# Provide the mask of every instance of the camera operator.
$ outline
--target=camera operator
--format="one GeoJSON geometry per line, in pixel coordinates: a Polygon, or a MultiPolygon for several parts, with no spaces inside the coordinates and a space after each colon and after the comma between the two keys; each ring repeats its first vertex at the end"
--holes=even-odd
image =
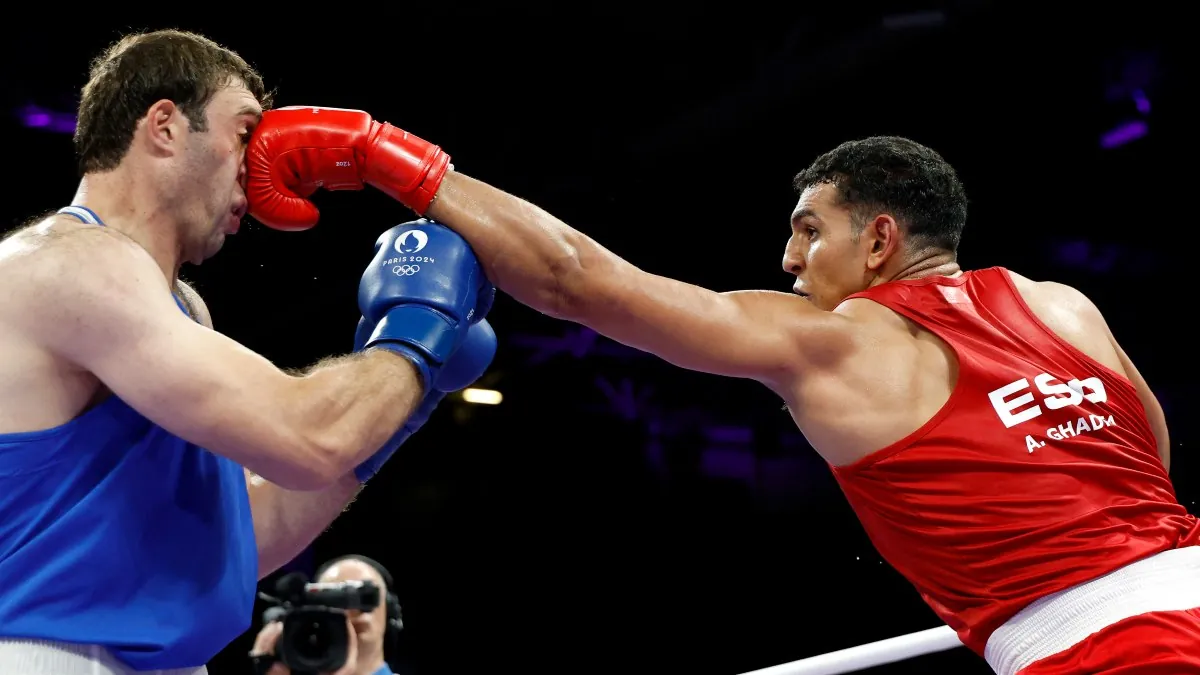
{"type": "MultiPolygon", "coordinates": [[[[322,652],[329,652],[327,638],[313,634],[313,630],[289,630],[289,616],[296,622],[295,612],[313,608],[328,619],[317,633],[333,630],[337,618],[328,615],[344,613],[348,641],[344,648],[344,665],[339,655],[332,658],[341,667],[320,671],[311,675],[393,675],[385,659],[385,647],[395,641],[403,627],[398,600],[392,592],[392,576],[382,565],[364,556],[348,555],[328,561],[316,571],[315,584],[304,585],[295,579],[280,579],[279,586],[282,599],[263,596],[283,606],[270,609],[264,614],[264,626],[258,634],[250,656],[259,675],[301,675],[287,665],[289,654],[305,653],[310,662],[329,661],[322,652]],[[347,609],[331,609],[312,599],[320,589],[336,594],[325,596],[327,600],[336,596],[343,587],[346,595],[359,596],[333,605],[347,609]]],[[[306,627],[314,622],[305,622],[306,627]]]]}

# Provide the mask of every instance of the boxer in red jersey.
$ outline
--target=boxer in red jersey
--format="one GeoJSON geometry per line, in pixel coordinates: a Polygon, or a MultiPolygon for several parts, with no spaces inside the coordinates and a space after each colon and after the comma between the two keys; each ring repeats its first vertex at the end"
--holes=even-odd
{"type": "Polygon", "coordinates": [[[832,469],[875,546],[965,643],[1001,674],[1200,673],[1200,524],[1176,499],[1168,475],[1169,443],[1164,414],[1145,381],[1117,343],[1096,306],[1077,290],[1053,282],[1036,282],[1002,268],[963,271],[955,260],[968,202],[954,170],[935,151],[904,138],[878,137],[845,143],[815,160],[794,182],[799,192],[782,266],[796,278],[792,293],[757,291],[718,293],[640,270],[533,204],[451,170],[442,149],[358,111],[302,108],[267,112],[250,146],[250,213],[269,226],[292,229],[314,226],[318,212],[306,198],[319,186],[359,190],[365,182],[464,235],[499,288],[543,313],[582,324],[684,368],[759,381],[784,398],[798,426],[832,469]]]}

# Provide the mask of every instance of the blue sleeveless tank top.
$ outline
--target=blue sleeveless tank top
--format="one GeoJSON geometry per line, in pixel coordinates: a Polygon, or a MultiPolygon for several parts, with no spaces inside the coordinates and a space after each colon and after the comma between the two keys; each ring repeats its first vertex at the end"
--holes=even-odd
{"type": "MultiPolygon", "coordinates": [[[[114,395],[67,423],[45,430],[0,435],[0,637],[48,640],[104,646],[128,666],[140,670],[196,667],[203,665],[250,626],[258,574],[255,536],[242,466],[185,441],[156,426],[114,395]]],[[[61,210],[92,224],[103,225],[95,214],[78,206],[61,210]]]]}

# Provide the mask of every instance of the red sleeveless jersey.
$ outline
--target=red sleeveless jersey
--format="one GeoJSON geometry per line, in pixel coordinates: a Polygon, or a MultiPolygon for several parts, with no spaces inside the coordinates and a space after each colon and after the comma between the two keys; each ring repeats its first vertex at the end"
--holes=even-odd
{"type": "Polygon", "coordinates": [[[870,299],[914,321],[949,344],[957,355],[960,375],[948,401],[934,417],[909,436],[850,465],[832,470],[878,552],[913,584],[934,612],[958,633],[965,645],[981,655],[990,633],[1033,600],[1092,579],[1151,554],[1200,542],[1200,523],[1177,501],[1142,405],[1131,382],[1057,337],[1027,307],[1004,268],[967,272],[957,278],[938,277],[884,284],[852,296],[870,299]]]}

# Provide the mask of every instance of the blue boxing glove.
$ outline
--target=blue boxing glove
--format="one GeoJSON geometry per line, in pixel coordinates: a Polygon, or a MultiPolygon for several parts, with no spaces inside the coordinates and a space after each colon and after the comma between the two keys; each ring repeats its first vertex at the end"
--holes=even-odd
{"type": "MultiPolygon", "coordinates": [[[[464,341],[439,372],[432,388],[403,426],[372,456],[356,467],[355,474],[360,483],[364,483],[376,474],[383,465],[408,438],[422,427],[447,393],[464,389],[482,376],[490,364],[497,350],[497,338],[490,324],[484,319],[468,328],[464,341]]],[[[360,320],[356,338],[356,350],[365,343],[374,330],[365,319],[360,320]]]]}
{"type": "Polygon", "coordinates": [[[374,327],[362,346],[386,348],[407,357],[419,370],[425,390],[431,389],[441,369],[463,341],[469,326],[480,319],[492,303],[494,288],[486,278],[471,248],[463,238],[441,224],[426,220],[418,220],[396,226],[383,233],[376,242],[374,257],[360,280],[358,299],[363,318],[374,327]]]}

